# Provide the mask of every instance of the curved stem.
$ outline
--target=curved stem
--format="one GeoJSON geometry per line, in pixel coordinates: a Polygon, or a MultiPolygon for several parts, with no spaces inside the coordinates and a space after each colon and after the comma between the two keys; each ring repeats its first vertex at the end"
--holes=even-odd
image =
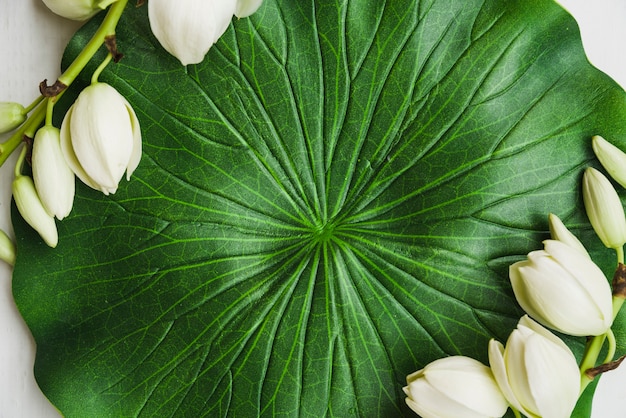
{"type": "Polygon", "coordinates": [[[608,346],[608,351],[603,363],[604,364],[608,363],[612,361],[615,355],[616,349],[616,341],[615,336],[612,330],[613,329],[609,329],[606,334],[608,346]]]}
{"type": "Polygon", "coordinates": [[[582,394],[587,386],[594,379],[589,377],[586,373],[587,370],[595,367],[597,359],[599,355],[607,334],[603,334],[598,336],[594,336],[587,344],[583,358],[580,364],[580,369],[581,381],[579,394],[582,394]]]}
{"type": "Polygon", "coordinates": [[[98,79],[100,75],[104,69],[109,63],[112,59],[113,57],[114,56],[110,53],[109,52],[103,61],[94,72],[91,79],[91,84],[94,84],[98,82],[98,79]]]}

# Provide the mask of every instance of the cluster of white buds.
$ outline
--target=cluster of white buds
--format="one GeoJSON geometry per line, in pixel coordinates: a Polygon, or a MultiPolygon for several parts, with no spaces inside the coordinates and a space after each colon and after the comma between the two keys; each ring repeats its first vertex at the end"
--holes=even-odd
{"type": "MultiPolygon", "coordinates": [[[[6,142],[12,144],[12,150],[16,149],[23,136],[32,138],[32,177],[22,171],[29,146],[24,147],[16,166],[12,190],[17,209],[28,224],[37,232],[48,246],[54,247],[58,244],[57,219],[62,220],[70,214],[75,200],[75,176],[88,186],[107,195],[115,193],[124,174],[129,178],[140,162],[142,151],[141,133],[138,119],[133,109],[126,99],[110,85],[97,81],[100,73],[117,53],[111,46],[109,37],[114,35],[115,26],[126,4],[125,0],[44,0],[45,4],[54,12],[70,19],[84,20],[113,4],[102,25],[106,25],[108,32],[100,34],[102,44],[94,43],[94,49],[85,51],[76,59],[82,69],[103,43],[109,50],[107,57],[94,73],[91,84],[83,90],[65,115],[60,129],[52,125],[53,107],[59,93],[71,83],[78,72],[56,83],[51,92],[45,82],[40,86],[41,96],[27,108],[17,103],[0,103],[0,133],[13,132],[12,138],[6,142]]],[[[0,236],[0,258],[12,263],[15,257],[15,251],[12,243],[3,232],[0,236]]]]}
{"type": "MultiPolygon", "coordinates": [[[[605,338],[612,335],[611,327],[616,314],[626,296],[613,289],[603,272],[594,262],[584,246],[556,215],[549,214],[550,239],[544,241],[544,249],[530,252],[526,259],[512,264],[509,269],[509,276],[513,292],[519,304],[526,313],[508,339],[505,346],[494,338],[489,342],[488,353],[490,367],[474,363],[469,359],[456,356],[434,361],[418,372],[408,375],[405,390],[407,404],[424,418],[437,417],[502,417],[508,407],[529,417],[562,418],[570,417],[580,394],[595,374],[617,367],[620,362],[611,362],[611,355],[597,368],[596,361],[605,338]],[[547,328],[567,335],[591,338],[600,344],[589,343],[580,365],[567,345],[547,328]],[[505,400],[503,409],[501,398],[505,400]]],[[[605,246],[616,251],[618,260],[618,273],[623,268],[624,256],[623,247],[626,242],[626,219],[620,198],[611,181],[597,169],[588,168],[584,172],[582,186],[584,204],[589,220],[597,235],[605,246]]],[[[613,179],[626,188],[626,154],[599,136],[592,138],[592,147],[598,159],[613,179]]],[[[610,345],[608,351],[613,352],[615,348],[610,345]]]]}
{"type": "Polygon", "coordinates": [[[403,389],[407,396],[406,401],[410,408],[424,418],[451,417],[474,417],[478,418],[503,417],[509,406],[529,417],[569,418],[579,397],[580,381],[579,368],[573,353],[558,337],[527,316],[523,316],[503,347],[499,341],[492,339],[488,347],[489,367],[473,359],[462,356],[454,356],[435,360],[419,371],[407,376],[407,385],[403,389]]]}
{"type": "Polygon", "coordinates": [[[243,18],[253,14],[260,6],[263,0],[149,0],[148,5],[149,21],[153,33],[164,49],[177,58],[183,65],[196,64],[202,61],[213,44],[219,39],[229,26],[233,16],[243,18]]]}

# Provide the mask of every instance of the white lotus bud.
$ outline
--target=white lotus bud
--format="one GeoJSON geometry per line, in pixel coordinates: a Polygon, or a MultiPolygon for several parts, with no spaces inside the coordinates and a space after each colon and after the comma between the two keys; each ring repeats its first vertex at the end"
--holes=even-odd
{"type": "Polygon", "coordinates": [[[150,25],[153,33],[165,50],[180,60],[183,65],[200,63],[211,47],[227,29],[231,21],[237,5],[237,0],[180,0],[176,1],[166,0],[149,0],[148,5],[148,10],[150,25]]]}
{"type": "Polygon", "coordinates": [[[71,20],[83,21],[88,19],[118,0],[42,0],[50,10],[56,14],[71,20]]]}
{"type": "Polygon", "coordinates": [[[594,136],[592,139],[592,147],[596,156],[602,165],[613,179],[618,182],[621,186],[626,188],[626,153],[600,136],[594,136]]]}
{"type": "Polygon", "coordinates": [[[247,17],[251,15],[258,10],[261,5],[263,0],[237,0],[236,9],[234,13],[238,18],[242,18],[247,17]]]}
{"type": "Polygon", "coordinates": [[[60,220],[67,216],[72,209],[75,192],[75,178],[74,174],[66,162],[61,150],[60,139],[60,129],[47,125],[38,130],[34,139],[32,153],[32,167],[34,183],[39,196],[48,213],[60,220]]]}
{"type": "Polygon", "coordinates": [[[472,358],[461,356],[454,356],[435,360],[424,368],[407,376],[407,385],[403,389],[407,396],[406,403],[412,410],[424,418],[455,417],[475,418],[502,417],[506,412],[508,404],[500,390],[489,367],[472,358]]]}
{"type": "Polygon", "coordinates": [[[528,254],[528,259],[512,264],[509,269],[509,275],[514,293],[519,304],[533,319],[548,327],[569,335],[580,336],[600,335],[605,333],[612,324],[613,317],[612,294],[610,284],[600,268],[589,257],[582,257],[578,250],[560,241],[546,240],[544,244],[544,250],[534,251],[528,254]]]}
{"type": "Polygon", "coordinates": [[[0,134],[8,132],[16,128],[23,123],[26,119],[26,113],[25,109],[21,104],[13,102],[0,102],[0,134]]]}
{"type": "Polygon", "coordinates": [[[142,149],[140,126],[134,111],[126,99],[107,83],[94,83],[82,91],[76,101],[70,108],[65,116],[61,128],[61,150],[71,170],[87,185],[106,194],[115,193],[119,183],[125,172],[128,180],[140,162],[142,149]]]}
{"type": "Polygon", "coordinates": [[[510,334],[505,347],[496,340],[490,340],[488,353],[490,365],[496,381],[507,400],[513,407],[528,417],[559,418],[569,418],[577,402],[580,388],[580,372],[574,355],[563,341],[527,316],[523,316],[520,320],[515,330],[510,334]]]}
{"type": "Polygon", "coordinates": [[[587,215],[596,233],[606,247],[616,249],[622,247],[626,241],[626,217],[619,196],[610,182],[604,175],[597,170],[590,167],[585,170],[583,177],[583,199],[587,215]]]}
{"type": "Polygon", "coordinates": [[[4,230],[0,230],[0,259],[12,266],[15,264],[16,253],[15,249],[15,245],[12,240],[4,230]]]}
{"type": "Polygon", "coordinates": [[[590,257],[587,251],[582,243],[578,239],[563,223],[559,217],[551,213],[549,216],[549,227],[552,239],[560,241],[568,245],[573,248],[577,249],[580,253],[588,257],[590,257]]]}
{"type": "Polygon", "coordinates": [[[13,196],[18,210],[24,219],[41,237],[47,245],[53,248],[57,246],[58,242],[58,234],[54,217],[50,215],[44,207],[37,193],[33,180],[29,176],[21,175],[17,175],[14,180],[12,186],[13,196]]]}

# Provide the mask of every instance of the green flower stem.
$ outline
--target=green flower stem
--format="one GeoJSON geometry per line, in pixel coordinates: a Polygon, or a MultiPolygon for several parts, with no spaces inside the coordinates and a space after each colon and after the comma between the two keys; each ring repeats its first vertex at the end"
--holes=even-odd
{"type": "Polygon", "coordinates": [[[615,355],[616,349],[616,341],[615,336],[612,330],[613,329],[609,329],[606,334],[608,345],[608,350],[607,354],[603,363],[604,364],[608,363],[612,361],[615,355]]]}
{"type": "MultiPolygon", "coordinates": [[[[66,70],[58,79],[58,81],[69,87],[76,78],[97,52],[104,43],[107,37],[115,35],[115,30],[128,1],[129,0],[117,0],[110,8],[103,21],[98,29],[84,48],[66,70]]],[[[35,109],[25,123],[16,130],[4,143],[0,144],[0,166],[6,161],[13,151],[15,151],[22,141],[24,136],[33,137],[37,129],[46,119],[51,120],[52,105],[61,97],[65,89],[56,96],[51,98],[38,97],[28,108],[28,111],[35,109]]]]}
{"type": "Polygon", "coordinates": [[[119,0],[112,5],[103,21],[98,29],[79,55],[57,80],[68,86],[72,83],[83,69],[104,43],[107,37],[115,35],[115,31],[120,18],[124,10],[128,0],[119,0]]]}
{"type": "Polygon", "coordinates": [[[109,63],[112,60],[113,56],[110,52],[103,61],[94,72],[91,79],[91,84],[94,84],[98,82],[98,79],[100,75],[104,69],[109,63]]]}
{"type": "Polygon", "coordinates": [[[29,106],[25,108],[25,113],[29,113],[38,105],[39,105],[44,98],[43,94],[42,96],[41,94],[39,97],[32,102],[29,106]]]}
{"type": "MultiPolygon", "coordinates": [[[[608,339],[608,352],[603,364],[612,361],[615,353],[616,345],[615,338],[613,332],[609,329],[605,335],[595,336],[588,342],[580,365],[581,379],[581,385],[580,394],[584,391],[587,386],[593,379],[586,375],[586,370],[595,367],[596,363],[605,340],[608,339]]],[[[614,296],[612,301],[613,303],[613,319],[615,319],[621,308],[624,302],[623,298],[614,296]]]]}

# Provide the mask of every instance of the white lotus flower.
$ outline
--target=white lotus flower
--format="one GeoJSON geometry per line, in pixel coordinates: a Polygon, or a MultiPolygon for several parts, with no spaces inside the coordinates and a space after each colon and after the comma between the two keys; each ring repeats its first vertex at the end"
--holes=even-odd
{"type": "Polygon", "coordinates": [[[407,376],[407,386],[403,388],[407,396],[406,402],[409,407],[424,418],[461,418],[502,417],[509,406],[500,390],[489,367],[472,358],[461,356],[454,356],[435,360],[424,368],[407,376]]]}
{"type": "Polygon", "coordinates": [[[610,182],[604,175],[597,170],[590,167],[585,170],[583,177],[583,199],[587,215],[596,233],[606,247],[616,249],[622,247],[626,241],[626,217],[619,196],[610,182]]]}
{"type": "Polygon", "coordinates": [[[578,239],[563,223],[559,217],[551,213],[549,216],[549,226],[550,232],[552,239],[560,241],[579,251],[582,254],[589,258],[590,257],[586,249],[582,243],[578,239]]]}
{"type": "Polygon", "coordinates": [[[610,284],[599,267],[589,257],[582,257],[578,250],[560,241],[546,240],[544,244],[544,250],[534,251],[528,254],[528,259],[512,264],[509,269],[509,275],[514,293],[521,307],[534,319],[544,325],[569,335],[580,336],[600,335],[605,333],[612,324],[613,319],[612,296],[610,284]]]}
{"type": "Polygon", "coordinates": [[[595,154],[602,165],[613,179],[618,182],[621,186],[626,188],[626,153],[600,136],[597,135],[592,138],[592,147],[595,154]]]}
{"type": "Polygon", "coordinates": [[[61,150],[59,129],[55,127],[46,125],[38,130],[34,139],[32,153],[32,167],[34,183],[39,196],[48,213],[60,220],[67,216],[72,209],[75,192],[75,178],[74,174],[66,162],[61,150]]]}
{"type": "Polygon", "coordinates": [[[238,18],[242,18],[247,17],[251,15],[258,10],[261,5],[263,0],[237,0],[236,9],[234,13],[238,18]]]}
{"type": "Polygon", "coordinates": [[[44,207],[36,191],[34,183],[31,177],[19,174],[15,178],[12,184],[12,190],[14,199],[18,210],[24,219],[41,237],[47,245],[54,248],[58,243],[58,234],[54,217],[50,215],[44,207]]]}
{"type": "Polygon", "coordinates": [[[66,114],[61,127],[61,149],[70,168],[85,184],[106,194],[115,193],[125,171],[127,180],[139,164],[142,148],[140,126],[137,118],[130,104],[109,84],[97,82],[84,89],[66,114]]]}
{"type": "Polygon", "coordinates": [[[528,417],[557,418],[569,418],[577,402],[580,388],[580,372],[574,355],[564,342],[546,329],[526,316],[520,319],[517,328],[510,334],[505,347],[499,341],[491,340],[489,344],[489,360],[495,379],[507,400],[513,407],[528,417]]]}
{"type": "Polygon", "coordinates": [[[26,113],[25,109],[21,104],[13,102],[0,102],[0,134],[8,132],[16,128],[23,123],[26,119],[26,113]]]}
{"type": "Polygon", "coordinates": [[[105,9],[111,4],[118,0],[43,0],[44,4],[52,11],[56,14],[71,20],[84,21],[105,9]]]}
{"type": "Polygon", "coordinates": [[[165,50],[180,60],[183,65],[200,63],[210,48],[228,28],[236,9],[237,0],[149,0],[148,5],[148,10],[150,25],[153,33],[165,50]]]}

